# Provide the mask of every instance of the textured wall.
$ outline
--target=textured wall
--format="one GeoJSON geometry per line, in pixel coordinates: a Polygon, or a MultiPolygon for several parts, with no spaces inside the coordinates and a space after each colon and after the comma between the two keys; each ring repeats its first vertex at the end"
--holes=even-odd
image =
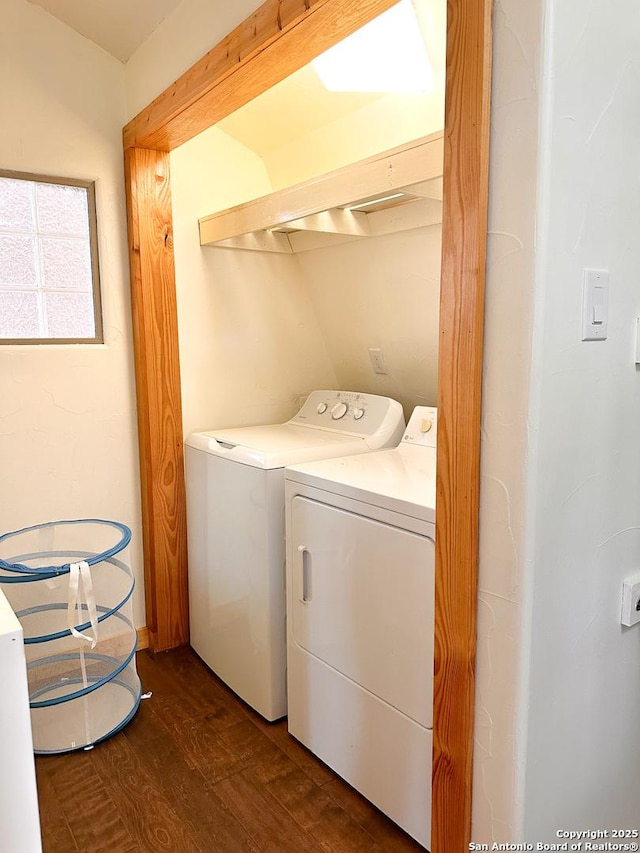
{"type": "Polygon", "coordinates": [[[557,841],[557,830],[636,828],[640,799],[638,703],[640,699],[640,633],[619,625],[622,578],[637,573],[640,452],[635,426],[640,413],[637,369],[632,361],[636,318],[640,312],[636,273],[640,259],[636,225],[640,219],[637,158],[640,122],[637,106],[640,15],[636,5],[626,1],[614,14],[603,0],[585,6],[578,2],[526,4],[503,0],[495,6],[491,176],[483,410],[478,685],[474,798],[474,841],[557,841]],[[585,266],[611,270],[609,338],[606,342],[581,342],[582,279],[585,266]]]}
{"type": "Polygon", "coordinates": [[[312,299],[340,387],[385,395],[401,401],[407,419],[416,405],[437,405],[437,375],[441,226],[436,225],[301,253],[297,256],[301,272],[312,299]],[[368,351],[369,347],[382,348],[389,372],[386,376],[374,373],[368,351]]]}
{"type": "Polygon", "coordinates": [[[526,707],[521,698],[527,667],[528,629],[525,610],[529,569],[526,557],[526,514],[530,379],[534,299],[536,206],[538,169],[539,51],[541,33],[540,2],[523,4],[517,0],[498,0],[494,9],[494,51],[492,97],[490,178],[481,451],[480,535],[476,717],[472,839],[483,842],[517,840],[521,826],[522,774],[525,760],[522,728],[526,721],[526,707]]]}
{"type": "Polygon", "coordinates": [[[105,335],[105,345],[0,346],[0,529],[8,530],[45,520],[96,516],[117,519],[131,525],[135,537],[130,556],[139,585],[136,601],[136,624],[144,624],[144,609],[135,400],[126,243],[121,133],[125,95],[123,66],[97,47],[25,0],[5,0],[0,38],[0,75],[10,83],[0,100],[0,164],[7,169],[96,180],[100,264],[105,335]]]}
{"type": "Polygon", "coordinates": [[[622,578],[637,574],[640,549],[640,451],[637,427],[640,417],[640,377],[633,358],[636,318],[640,313],[638,224],[640,220],[638,153],[640,145],[640,7],[632,0],[620,0],[613,13],[610,3],[548,0],[545,18],[541,179],[540,183],[534,360],[532,373],[530,485],[534,499],[529,509],[533,579],[528,739],[524,824],[527,839],[552,838],[558,828],[606,829],[637,828],[640,811],[640,728],[637,710],[640,705],[640,630],[619,625],[622,578]],[[605,342],[581,342],[582,275],[585,267],[609,269],[611,278],[609,336],[605,342]]]}
{"type": "Polygon", "coordinates": [[[197,220],[200,216],[270,192],[271,186],[263,163],[256,155],[214,127],[174,151],[171,156],[175,248],[184,428],[186,433],[218,426],[280,422],[297,412],[299,398],[315,388],[336,386],[336,377],[295,256],[200,246],[197,220]]]}

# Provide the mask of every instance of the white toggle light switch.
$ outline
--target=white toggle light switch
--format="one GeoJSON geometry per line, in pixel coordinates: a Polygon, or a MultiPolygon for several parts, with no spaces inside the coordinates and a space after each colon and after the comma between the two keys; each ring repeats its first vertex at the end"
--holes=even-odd
{"type": "Polygon", "coordinates": [[[609,274],[608,270],[585,269],[583,276],[582,341],[607,339],[608,309],[609,285],[609,274]]]}
{"type": "Polygon", "coordinates": [[[592,321],[593,325],[598,325],[603,323],[606,318],[604,304],[604,296],[605,290],[601,287],[597,286],[593,288],[593,314],[592,321]]]}

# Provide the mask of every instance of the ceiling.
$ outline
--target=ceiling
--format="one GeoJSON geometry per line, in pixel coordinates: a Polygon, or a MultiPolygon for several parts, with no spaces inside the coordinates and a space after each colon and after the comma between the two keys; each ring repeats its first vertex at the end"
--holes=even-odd
{"type": "Polygon", "coordinates": [[[126,62],[168,14],[170,14],[183,0],[29,0],[29,2],[42,8],[76,31],[83,36],[97,44],[120,61],[126,62]]]}

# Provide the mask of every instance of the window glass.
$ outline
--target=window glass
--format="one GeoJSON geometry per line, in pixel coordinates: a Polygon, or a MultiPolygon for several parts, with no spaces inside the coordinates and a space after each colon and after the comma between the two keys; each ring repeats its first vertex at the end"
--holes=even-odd
{"type": "Polygon", "coordinates": [[[102,336],[95,212],[94,183],[0,172],[0,343],[85,342],[102,342],[102,336]]]}

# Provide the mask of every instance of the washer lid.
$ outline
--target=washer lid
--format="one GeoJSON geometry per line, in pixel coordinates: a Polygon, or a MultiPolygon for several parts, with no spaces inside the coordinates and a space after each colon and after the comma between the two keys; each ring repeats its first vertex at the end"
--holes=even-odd
{"type": "Polygon", "coordinates": [[[375,451],[362,456],[354,456],[300,464],[285,470],[286,480],[311,486],[429,522],[435,522],[435,489],[436,455],[435,447],[413,445],[403,442],[398,448],[375,451]]]}
{"type": "Polygon", "coordinates": [[[187,446],[243,464],[266,469],[278,468],[304,461],[323,460],[332,457],[363,453],[370,450],[364,437],[343,434],[285,423],[287,424],[232,428],[192,434],[184,441],[187,446]]]}

